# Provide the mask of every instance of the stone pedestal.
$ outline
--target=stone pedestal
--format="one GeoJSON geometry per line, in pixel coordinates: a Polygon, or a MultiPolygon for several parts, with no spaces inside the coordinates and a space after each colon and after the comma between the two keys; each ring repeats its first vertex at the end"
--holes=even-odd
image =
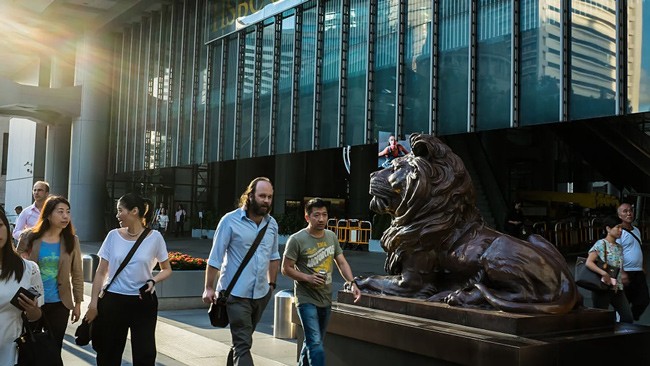
{"type": "MultiPolygon", "coordinates": [[[[650,364],[650,327],[615,323],[614,312],[592,309],[577,310],[565,315],[533,315],[515,314],[489,310],[456,308],[443,304],[386,296],[364,295],[358,304],[352,305],[352,295],[339,291],[338,302],[334,304],[325,344],[328,365],[498,365],[571,365],[602,364],[609,361],[618,364],[650,364]]],[[[302,332],[299,332],[298,351],[302,340],[302,332]]]]}

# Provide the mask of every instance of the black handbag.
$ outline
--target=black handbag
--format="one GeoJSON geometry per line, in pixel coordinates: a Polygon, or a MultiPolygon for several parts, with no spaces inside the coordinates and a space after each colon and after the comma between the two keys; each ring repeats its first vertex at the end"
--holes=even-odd
{"type": "MultiPolygon", "coordinates": [[[[601,275],[593,271],[586,266],[586,258],[582,257],[578,257],[576,262],[575,271],[575,280],[577,285],[586,289],[594,291],[604,291],[609,290],[613,287],[601,281],[601,275]]],[[[607,245],[603,241],[604,249],[605,263],[598,257],[596,258],[595,263],[598,267],[609,273],[611,278],[617,278],[620,268],[607,265],[607,245]]]]}
{"type": "Polygon", "coordinates": [[[235,285],[243,270],[249,262],[260,243],[268,227],[269,222],[259,231],[255,240],[248,251],[241,264],[227,288],[227,289],[219,292],[216,302],[212,303],[208,311],[211,326],[223,328],[229,324],[228,314],[226,309],[227,299],[235,285]]]}
{"type": "Polygon", "coordinates": [[[23,313],[23,327],[22,334],[14,341],[17,345],[18,351],[18,366],[62,366],[63,364],[60,353],[60,349],[58,343],[54,338],[47,328],[48,323],[43,315],[40,321],[30,323],[23,313]],[[46,326],[43,326],[43,321],[46,326]]]}
{"type": "Polygon", "coordinates": [[[75,343],[78,345],[87,345],[88,343],[85,339],[92,340],[92,346],[95,351],[100,351],[104,339],[102,329],[108,325],[103,323],[100,318],[103,311],[103,303],[102,299],[104,295],[117,276],[121,272],[131,259],[135,252],[151,230],[151,229],[145,227],[144,229],[131,249],[116,271],[111,280],[100,292],[97,306],[98,314],[96,318],[89,324],[84,318],[81,325],[77,328],[77,332],[75,332],[75,343]],[[80,335],[76,335],[78,331],[80,335]]]}

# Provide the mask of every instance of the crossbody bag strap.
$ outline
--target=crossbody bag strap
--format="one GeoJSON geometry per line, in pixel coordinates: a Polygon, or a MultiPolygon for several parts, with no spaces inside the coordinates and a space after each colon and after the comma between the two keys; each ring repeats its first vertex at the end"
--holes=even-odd
{"type": "Polygon", "coordinates": [[[608,266],[607,249],[607,240],[604,240],[603,238],[604,257],[604,262],[603,269],[607,269],[609,265],[608,266]]]}
{"type": "Polygon", "coordinates": [[[125,267],[131,259],[138,248],[151,229],[145,227],[143,231],[138,238],[133,247],[132,247],[127,255],[120,265],[109,283],[105,286],[100,295],[101,298],[105,292],[106,292],[117,276],[125,267]]]}
{"type": "Polygon", "coordinates": [[[230,283],[227,288],[225,292],[226,298],[230,294],[239,277],[250,260],[260,243],[265,233],[270,222],[270,218],[268,223],[259,231],[257,236],[251,247],[248,251],[242,262],[230,283]]]}
{"type": "Polygon", "coordinates": [[[631,235],[632,235],[635,240],[641,245],[642,243],[639,237],[636,236],[633,231],[626,228],[623,228],[623,230],[624,230],[630,234],[631,235]]]}

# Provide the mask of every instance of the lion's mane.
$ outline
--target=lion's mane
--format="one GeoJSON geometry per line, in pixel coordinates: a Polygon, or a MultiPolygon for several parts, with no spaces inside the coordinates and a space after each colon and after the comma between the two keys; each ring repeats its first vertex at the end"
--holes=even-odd
{"type": "MultiPolygon", "coordinates": [[[[384,233],[381,239],[382,247],[388,252],[398,256],[403,251],[413,252],[422,250],[427,251],[440,248],[424,248],[421,243],[431,243],[421,238],[438,237],[437,245],[443,245],[456,227],[472,223],[471,228],[474,232],[483,226],[483,219],[475,204],[475,195],[471,179],[462,161],[449,147],[433,136],[413,134],[410,138],[413,153],[402,158],[394,164],[407,164],[410,171],[406,176],[405,190],[401,195],[402,199],[389,228],[384,233]]],[[[400,269],[392,268],[390,273],[400,269]]]]}

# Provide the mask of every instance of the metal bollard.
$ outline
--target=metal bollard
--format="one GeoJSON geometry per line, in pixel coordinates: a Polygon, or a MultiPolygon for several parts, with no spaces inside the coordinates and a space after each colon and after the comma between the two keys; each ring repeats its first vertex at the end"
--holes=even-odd
{"type": "Polygon", "coordinates": [[[84,256],[82,261],[83,267],[84,282],[93,282],[94,278],[99,262],[99,257],[95,254],[89,254],[84,256]]]}
{"type": "Polygon", "coordinates": [[[296,339],[296,326],[291,322],[292,312],[292,308],[294,301],[294,295],[293,290],[282,290],[275,295],[274,312],[274,326],[273,335],[275,338],[288,339],[296,339]]]}

